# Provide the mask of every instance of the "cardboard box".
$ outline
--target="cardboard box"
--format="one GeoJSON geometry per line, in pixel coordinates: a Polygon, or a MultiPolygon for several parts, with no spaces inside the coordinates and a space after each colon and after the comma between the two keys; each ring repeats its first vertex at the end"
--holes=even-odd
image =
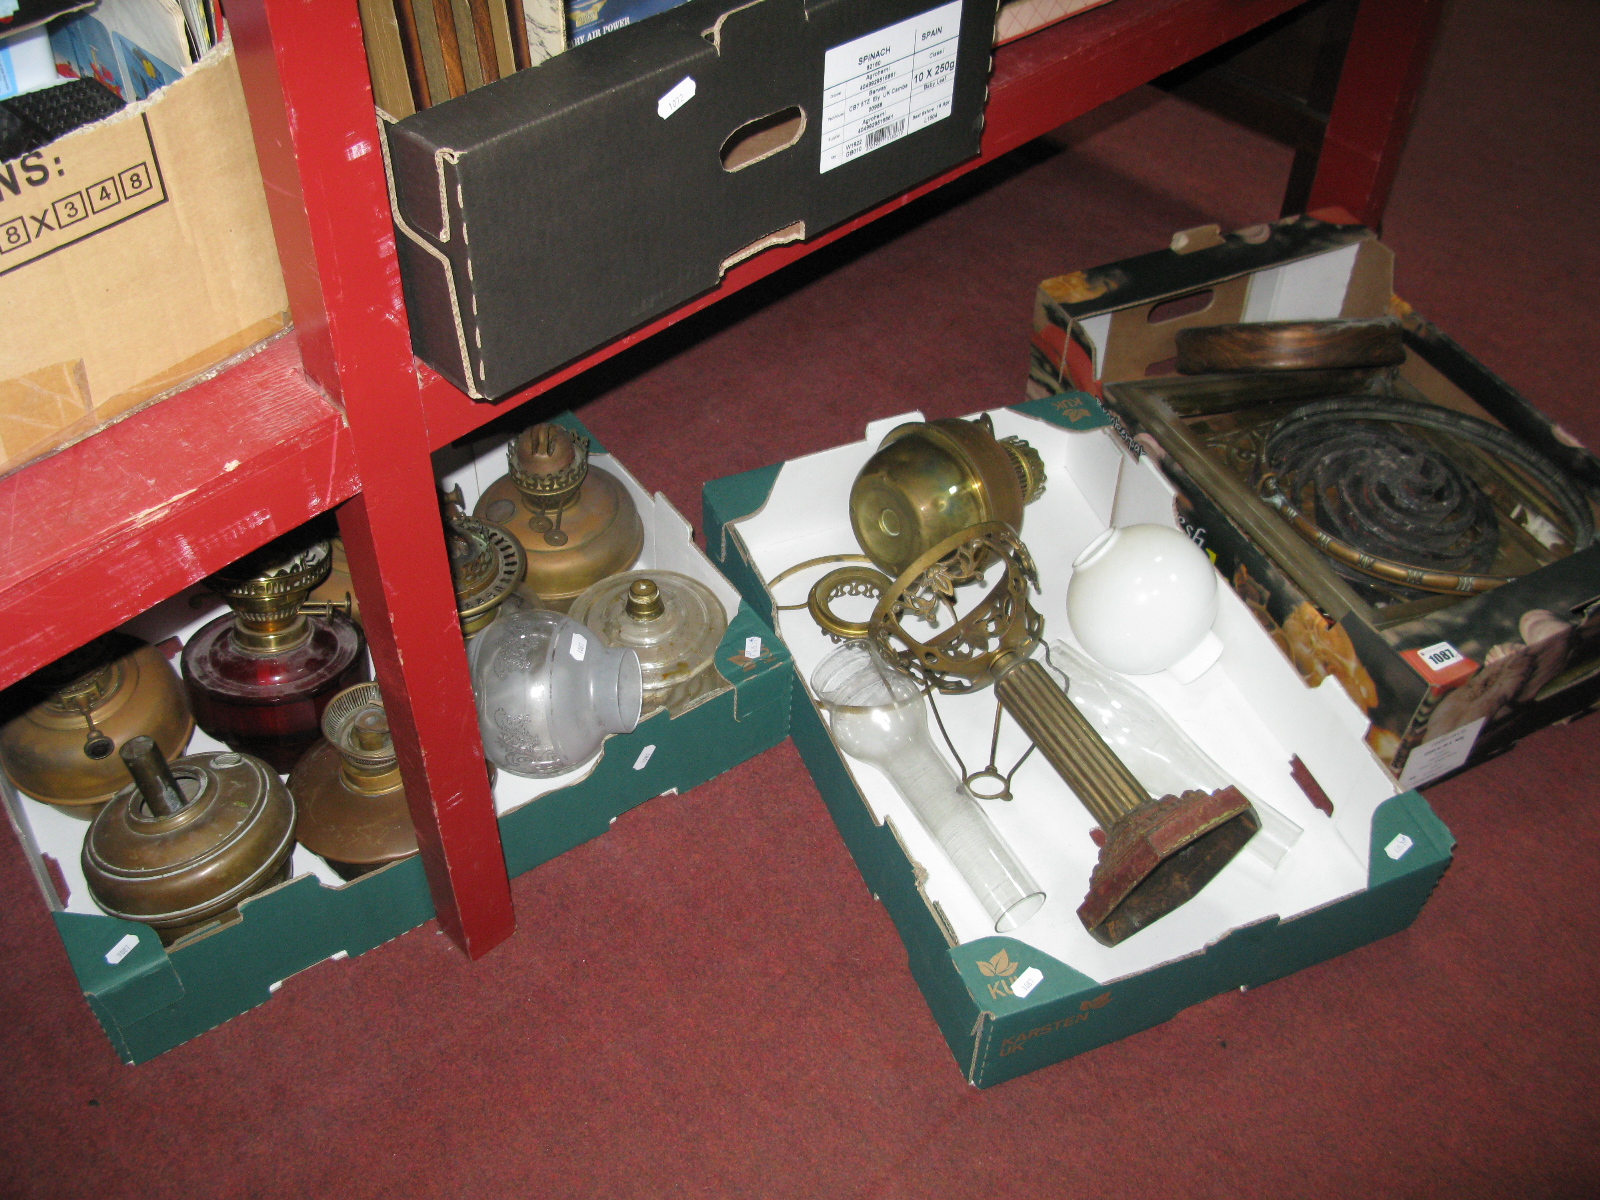
{"type": "MultiPolygon", "coordinates": [[[[1401,794],[1359,738],[1360,716],[1336,684],[1308,690],[1235,595],[1221,588],[1217,631],[1226,647],[1219,664],[1190,685],[1154,675],[1134,679],[1255,801],[1266,827],[1195,899],[1113,948],[1089,939],[1076,916],[1098,851],[1089,834],[1094,822],[1038,754],[1025,761],[1013,781],[1014,801],[985,803],[985,811],[1050,896],[1042,910],[1013,934],[1001,937],[942,852],[879,771],[839,754],[809,691],[809,674],[832,646],[803,609],[774,614],[803,682],[794,692],[792,733],[871,891],[885,904],[907,947],[910,967],[966,1078],[987,1087],[1159,1023],[1187,1006],[1228,989],[1257,985],[1405,927],[1416,915],[1449,861],[1452,837],[1416,793],[1401,794]]],[[[1073,424],[1051,401],[991,413],[998,435],[1021,435],[1041,453],[1048,477],[1045,493],[1025,514],[1022,534],[1038,563],[1046,642],[1069,639],[1063,597],[1072,559],[1108,524],[1173,523],[1173,490],[1148,464],[1131,461],[1102,420],[1073,424]]],[[[909,416],[868,426],[866,440],[706,485],[707,538],[713,554],[754,605],[795,604],[819,571],[784,580],[773,597],[763,581],[812,556],[856,550],[845,503],[854,476],[887,431],[909,416]]],[[[985,761],[993,718],[993,692],[937,700],[946,726],[968,765],[985,761]]],[[[997,761],[1007,767],[1028,747],[1021,730],[1008,720],[1002,724],[997,761]]]]}
{"type": "Polygon", "coordinates": [[[174,389],[287,326],[287,302],[232,46],[225,43],[155,97],[0,166],[0,311],[6,312],[7,336],[0,343],[0,472],[79,440],[104,424],[174,389]]]}
{"type": "Polygon", "coordinates": [[[577,45],[628,26],[682,4],[686,0],[567,0],[565,11],[571,45],[577,45]]]}
{"type": "Polygon", "coordinates": [[[727,268],[769,246],[814,235],[978,152],[994,18],[994,0],[767,0],[753,5],[724,0],[694,1],[570,50],[546,62],[385,127],[402,270],[416,353],[474,398],[497,397],[716,285],[727,268]]]}
{"type": "Polygon", "coordinates": [[[1515,550],[1514,581],[1478,595],[1384,596],[1333,571],[1330,561],[1262,500],[1237,455],[1285,411],[1320,397],[1354,392],[1417,401],[1496,425],[1567,478],[1577,505],[1600,514],[1600,461],[1442,333],[1392,295],[1392,255],[1365,227],[1304,217],[1222,236],[1214,227],[1178,234],[1171,249],[1043,282],[1036,307],[1029,396],[1078,397],[1086,413],[1100,396],[1138,453],[1150,453],[1179,489],[1184,522],[1309,683],[1338,677],[1370,721],[1368,741],[1405,787],[1418,787],[1507,749],[1529,732],[1588,711],[1600,700],[1600,545],[1570,554],[1556,506],[1546,510],[1524,490],[1500,504],[1501,562],[1515,550]],[[1248,321],[1380,316],[1390,311],[1402,320],[1407,358],[1393,379],[1387,373],[1287,372],[1271,376],[1181,376],[1170,374],[1177,330],[1193,326],[1248,321]]]}
{"type": "MultiPolygon", "coordinates": [[[[143,1062],[269,999],[288,977],[322,962],[361,954],[428,920],[435,913],[419,857],[406,859],[347,883],[304,847],[295,847],[291,880],[242,902],[235,921],[165,949],[152,929],[102,914],[88,894],[78,857],[88,824],[21,795],[0,775],[8,811],[30,857],[90,1006],[124,1062],[143,1062]]],[[[597,759],[555,780],[531,780],[500,773],[495,793],[507,870],[517,876],[605,832],[619,815],[658,795],[688,790],[776,744],[788,734],[791,674],[786,649],[692,542],[690,527],[662,496],[653,499],[597,444],[590,460],[622,479],[639,506],[647,534],[641,563],[691,574],[712,588],[731,616],[715,662],[728,685],[676,716],[658,711],[630,734],[609,737],[597,759]]],[[[151,642],[185,638],[224,609],[210,594],[196,588],[160,605],[124,627],[151,642]]],[[[474,478],[482,467],[486,484],[505,468],[502,448],[479,445],[475,451],[445,451],[441,465],[475,500],[474,478]]],[[[190,752],[225,748],[197,732],[190,752]]]]}
{"type": "Polygon", "coordinates": [[[993,43],[998,46],[1099,6],[1109,0],[1002,0],[997,16],[993,43]]]}

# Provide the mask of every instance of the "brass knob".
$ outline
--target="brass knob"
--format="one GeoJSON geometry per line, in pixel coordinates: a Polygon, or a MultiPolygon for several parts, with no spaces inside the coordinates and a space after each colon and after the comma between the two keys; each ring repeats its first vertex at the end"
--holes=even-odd
{"type": "Polygon", "coordinates": [[[662,616],[664,609],[657,584],[648,578],[636,579],[630,586],[626,606],[627,614],[635,620],[650,621],[662,616]]]}

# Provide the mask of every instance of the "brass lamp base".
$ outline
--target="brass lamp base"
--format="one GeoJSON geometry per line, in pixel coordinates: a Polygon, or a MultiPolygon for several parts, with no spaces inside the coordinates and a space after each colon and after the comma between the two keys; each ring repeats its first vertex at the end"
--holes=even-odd
{"type": "Polygon", "coordinates": [[[1091,877],[1088,893],[1077,913],[1089,934],[1104,945],[1113,946],[1187,902],[1218,874],[1259,829],[1261,823],[1246,799],[1234,786],[1214,792],[1190,791],[1145,803],[1111,827],[1091,877]]]}

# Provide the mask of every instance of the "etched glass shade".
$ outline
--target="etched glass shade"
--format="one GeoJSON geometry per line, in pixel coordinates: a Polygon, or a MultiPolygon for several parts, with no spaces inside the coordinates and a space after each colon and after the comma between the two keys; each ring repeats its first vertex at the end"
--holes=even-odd
{"type": "Polygon", "coordinates": [[[633,650],[608,648],[590,629],[562,614],[542,609],[502,610],[501,617],[468,643],[468,656],[486,757],[499,768],[527,778],[561,775],[594,757],[607,734],[631,732],[639,722],[642,687],[639,659],[633,650]]]}

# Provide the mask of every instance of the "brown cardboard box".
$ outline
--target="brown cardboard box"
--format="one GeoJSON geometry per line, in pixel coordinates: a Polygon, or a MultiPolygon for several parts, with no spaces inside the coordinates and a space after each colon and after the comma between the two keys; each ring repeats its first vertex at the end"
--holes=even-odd
{"type": "Polygon", "coordinates": [[[1600,706],[1600,510],[1600,460],[1392,293],[1392,254],[1371,232],[1333,210],[1222,235],[1215,225],[1178,233],[1168,249],[1042,281],[1036,303],[1028,395],[1054,404],[1070,421],[1088,420],[1102,403],[1135,454],[1150,456],[1176,487],[1177,520],[1206,551],[1310,686],[1337,679],[1367,722],[1366,742],[1405,787],[1420,787],[1507,749],[1529,733],[1600,706]],[[1492,572],[1510,580],[1489,590],[1396,597],[1346,577],[1262,499],[1249,472],[1269,422],[1297,404],[1351,396],[1401,399],[1492,425],[1566,481],[1567,504],[1489,454],[1478,485],[1495,495],[1501,541],[1492,572]],[[1382,316],[1400,318],[1407,360],[1392,372],[1289,371],[1259,375],[1182,376],[1174,373],[1177,333],[1184,328],[1236,322],[1382,316]]]}
{"type": "Polygon", "coordinates": [[[168,392],[287,326],[287,303],[234,54],[226,42],[156,96],[0,167],[0,306],[6,334],[0,340],[0,471],[7,471],[80,439],[117,417],[168,392]]]}

